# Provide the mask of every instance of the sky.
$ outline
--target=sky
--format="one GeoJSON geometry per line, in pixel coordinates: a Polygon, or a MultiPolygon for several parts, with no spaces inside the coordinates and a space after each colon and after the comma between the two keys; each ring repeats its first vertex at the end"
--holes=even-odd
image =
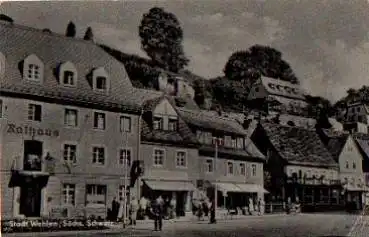
{"type": "Polygon", "coordinates": [[[228,59],[236,50],[245,50],[254,44],[269,45],[282,52],[282,56],[291,66],[300,81],[302,88],[308,93],[325,97],[333,101],[342,98],[349,88],[359,88],[363,85],[369,85],[369,0],[196,0],[137,0],[135,1],[73,1],[1,2],[0,12],[13,18],[15,23],[43,29],[48,28],[55,32],[63,34],[69,21],[73,21],[77,27],[77,36],[82,37],[87,27],[92,27],[96,41],[126,52],[146,56],[141,47],[138,32],[138,28],[143,14],[148,12],[151,7],[157,6],[175,14],[179,20],[184,32],[184,52],[190,60],[188,69],[201,76],[208,78],[224,75],[223,70],[228,59]]]}

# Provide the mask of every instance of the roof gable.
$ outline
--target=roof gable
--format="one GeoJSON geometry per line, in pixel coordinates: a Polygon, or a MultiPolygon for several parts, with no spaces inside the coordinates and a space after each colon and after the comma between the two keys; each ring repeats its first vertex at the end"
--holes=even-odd
{"type": "Polygon", "coordinates": [[[176,111],[167,98],[162,98],[160,102],[153,108],[153,114],[163,115],[174,116],[178,116],[176,111]]]}

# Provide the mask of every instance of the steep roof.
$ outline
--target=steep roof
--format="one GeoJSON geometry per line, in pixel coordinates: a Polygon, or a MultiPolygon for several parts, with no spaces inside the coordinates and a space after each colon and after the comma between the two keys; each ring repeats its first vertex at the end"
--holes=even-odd
{"type": "Polygon", "coordinates": [[[194,126],[207,129],[219,131],[229,134],[240,135],[244,136],[248,134],[246,132],[240,123],[238,123],[236,119],[232,118],[228,118],[217,115],[212,111],[202,110],[191,110],[183,108],[176,108],[180,116],[188,123],[194,126]]]}
{"type": "Polygon", "coordinates": [[[62,100],[66,99],[71,101],[75,100],[85,103],[105,105],[107,110],[109,107],[130,110],[138,110],[145,100],[159,96],[159,93],[146,90],[140,90],[133,87],[130,81],[123,65],[98,46],[92,42],[74,38],[70,38],[53,33],[49,33],[33,28],[12,24],[0,23],[0,33],[2,36],[0,40],[0,51],[6,56],[6,71],[5,76],[1,78],[0,89],[2,93],[15,94],[26,94],[30,96],[42,96],[54,99],[62,100]],[[42,84],[27,83],[23,78],[20,66],[24,59],[33,53],[45,64],[43,73],[44,77],[42,84]],[[111,83],[109,95],[104,95],[93,91],[87,78],[93,70],[102,66],[107,72],[111,83]],[[68,61],[73,63],[78,73],[77,84],[77,88],[66,88],[59,85],[59,81],[56,75],[57,70],[60,65],[68,61]]]}
{"type": "Polygon", "coordinates": [[[178,129],[175,131],[171,131],[157,130],[153,129],[152,120],[152,112],[163,100],[167,99],[170,104],[175,108],[173,102],[164,95],[150,100],[148,100],[145,102],[143,107],[145,111],[143,115],[141,132],[143,141],[156,142],[162,142],[171,144],[184,145],[192,145],[197,146],[198,144],[196,137],[182,118],[178,115],[178,129]]]}
{"type": "Polygon", "coordinates": [[[261,122],[260,126],[264,130],[267,137],[274,148],[280,156],[283,159],[289,163],[294,164],[324,166],[338,166],[332,156],[324,145],[315,131],[304,129],[299,127],[285,126],[278,124],[263,122],[261,122]]]}
{"type": "Polygon", "coordinates": [[[369,159],[369,134],[359,133],[353,133],[352,135],[358,146],[359,146],[360,150],[364,157],[367,157],[365,158],[369,159]]]}

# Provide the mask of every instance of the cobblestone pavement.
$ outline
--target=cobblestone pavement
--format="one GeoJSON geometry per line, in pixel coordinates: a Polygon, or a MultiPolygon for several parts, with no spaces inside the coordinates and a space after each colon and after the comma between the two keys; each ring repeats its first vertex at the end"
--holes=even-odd
{"type": "Polygon", "coordinates": [[[368,237],[369,235],[369,216],[358,216],[350,230],[350,231],[347,236],[352,237],[368,237]]]}

